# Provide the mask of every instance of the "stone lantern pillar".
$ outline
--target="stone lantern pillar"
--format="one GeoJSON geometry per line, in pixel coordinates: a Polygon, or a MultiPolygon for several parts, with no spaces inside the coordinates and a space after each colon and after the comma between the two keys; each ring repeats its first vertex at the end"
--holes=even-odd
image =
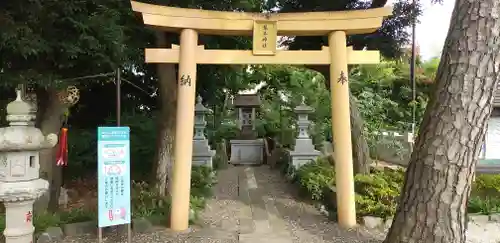
{"type": "Polygon", "coordinates": [[[35,119],[34,108],[28,103],[23,101],[21,91],[17,90],[17,99],[7,105],[7,121],[10,123],[8,127],[0,128],[0,200],[4,203],[6,211],[6,227],[4,232],[6,243],[32,243],[34,230],[33,221],[33,203],[48,190],[49,184],[47,181],[39,178],[39,151],[42,149],[47,149],[55,146],[58,138],[56,134],[51,134],[44,136],[41,131],[33,126],[33,122],[35,119]]]}
{"type": "Polygon", "coordinates": [[[201,96],[197,96],[197,101],[195,107],[195,115],[194,128],[195,130],[193,140],[193,156],[192,161],[193,165],[213,167],[213,158],[215,155],[215,151],[211,149],[208,143],[208,140],[205,136],[204,132],[207,123],[205,119],[206,114],[212,112],[202,104],[202,100],[201,96]]]}
{"type": "Polygon", "coordinates": [[[312,160],[315,160],[321,153],[315,149],[311,139],[309,135],[309,127],[311,122],[308,119],[308,114],[312,113],[315,110],[311,107],[305,105],[305,99],[303,96],[301,105],[297,106],[294,110],[298,117],[297,121],[298,133],[295,142],[294,150],[290,152],[292,164],[296,169],[312,160]]]}

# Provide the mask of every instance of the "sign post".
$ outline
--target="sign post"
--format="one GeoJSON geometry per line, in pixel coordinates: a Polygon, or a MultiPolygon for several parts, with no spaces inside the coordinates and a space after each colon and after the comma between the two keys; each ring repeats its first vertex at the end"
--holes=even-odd
{"type": "Polygon", "coordinates": [[[131,223],[131,209],[130,186],[130,127],[98,127],[98,192],[98,214],[99,242],[102,242],[102,228],[113,226],[122,225],[131,223]]]}

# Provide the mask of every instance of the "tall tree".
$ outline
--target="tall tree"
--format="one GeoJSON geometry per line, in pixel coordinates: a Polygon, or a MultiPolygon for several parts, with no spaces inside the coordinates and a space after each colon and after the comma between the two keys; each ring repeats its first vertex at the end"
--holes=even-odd
{"type": "MultiPolygon", "coordinates": [[[[169,191],[168,180],[173,162],[174,147],[176,120],[177,83],[175,64],[157,64],[158,90],[158,98],[160,111],[158,121],[158,133],[157,137],[155,159],[153,163],[152,172],[153,176],[152,181],[159,193],[163,196],[169,191]]],[[[165,33],[157,31],[156,34],[156,43],[158,48],[168,48],[168,42],[165,33]]]]}
{"type": "Polygon", "coordinates": [[[391,228],[384,243],[465,243],[467,224],[466,206],[471,188],[471,184],[482,143],[484,139],[487,121],[491,115],[493,94],[500,76],[499,70],[500,52],[500,15],[500,3],[496,0],[457,0],[452,16],[449,30],[435,81],[435,87],[426,111],[406,175],[400,203],[391,228]]]}
{"type": "MultiPolygon", "coordinates": [[[[39,110],[37,116],[37,124],[44,134],[53,133],[58,134],[63,121],[63,114],[67,111],[69,103],[62,99],[69,84],[79,84],[75,78],[90,75],[112,72],[127,60],[140,58],[136,56],[130,59],[131,51],[125,48],[129,38],[125,34],[126,30],[130,25],[125,24],[132,14],[123,15],[123,9],[128,7],[124,1],[116,0],[107,0],[77,1],[65,2],[56,0],[38,1],[22,1],[0,1],[0,60],[0,82],[5,85],[13,87],[16,83],[31,83],[37,87],[37,98],[39,102],[39,110]]],[[[43,151],[40,156],[41,176],[51,182],[51,209],[55,210],[61,181],[60,176],[60,168],[55,167],[55,149],[43,151]]],[[[47,203],[43,203],[42,208],[47,208],[47,203]]],[[[91,82],[96,79],[91,79],[84,82],[91,82]]]]}

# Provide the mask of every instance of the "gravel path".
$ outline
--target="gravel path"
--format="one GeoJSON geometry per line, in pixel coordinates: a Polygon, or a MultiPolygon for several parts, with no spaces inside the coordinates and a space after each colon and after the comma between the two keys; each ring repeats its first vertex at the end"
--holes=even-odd
{"type": "MultiPolygon", "coordinates": [[[[215,189],[215,197],[209,200],[206,209],[201,214],[199,220],[190,233],[186,234],[176,234],[164,229],[159,228],[155,233],[134,235],[133,243],[195,243],[251,243],[261,241],[273,243],[362,243],[380,242],[380,236],[373,235],[361,227],[355,230],[347,231],[340,229],[338,225],[319,213],[315,207],[307,203],[299,201],[295,194],[296,189],[284,180],[278,171],[272,171],[267,166],[253,167],[231,166],[227,169],[218,172],[218,183],[215,189]]],[[[96,242],[95,236],[85,236],[76,238],[66,238],[63,243],[75,242],[79,243],[96,242]]],[[[112,233],[105,236],[104,243],[117,243],[126,242],[125,238],[112,233]]]]}

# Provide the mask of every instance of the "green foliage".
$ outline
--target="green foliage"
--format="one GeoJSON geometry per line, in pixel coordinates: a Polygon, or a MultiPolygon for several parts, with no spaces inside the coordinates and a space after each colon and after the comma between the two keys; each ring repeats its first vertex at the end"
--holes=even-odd
{"type": "Polygon", "coordinates": [[[63,2],[55,0],[47,0],[42,4],[36,1],[1,1],[0,6],[0,15],[3,16],[0,34],[0,54],[5,58],[0,61],[0,82],[5,85],[10,85],[19,82],[35,82],[39,84],[46,84],[61,85],[54,80],[69,78],[110,71],[123,62],[131,57],[139,59],[139,52],[131,54],[134,50],[127,50],[126,45],[131,43],[125,33],[140,21],[133,21],[133,15],[127,2],[114,0],[94,1],[79,1],[63,2]]]}
{"type": "MultiPolygon", "coordinates": [[[[358,107],[365,122],[365,130],[370,133],[382,130],[411,131],[412,115],[412,107],[413,105],[408,65],[398,62],[385,61],[378,65],[369,65],[357,67],[351,71],[350,81],[352,94],[357,98],[358,103],[358,107]]],[[[428,100],[428,96],[431,86],[427,81],[428,77],[424,75],[419,75],[417,80],[416,107],[416,118],[417,124],[422,119],[428,100]]],[[[421,65],[428,65],[424,63],[421,65]]]]}
{"type": "Polygon", "coordinates": [[[212,145],[213,146],[217,143],[219,143],[225,140],[235,139],[239,132],[239,128],[236,124],[236,119],[234,118],[232,119],[225,119],[217,124],[209,122],[207,128],[212,128],[206,130],[207,136],[207,138],[212,145]]]}
{"type": "Polygon", "coordinates": [[[386,217],[394,215],[397,206],[399,194],[404,181],[404,174],[400,171],[375,171],[367,175],[355,175],[356,204],[358,211],[357,213],[361,215],[375,215],[381,217],[386,217]]]}
{"type": "Polygon", "coordinates": [[[191,179],[191,194],[197,196],[208,197],[212,195],[212,189],[216,182],[216,172],[211,169],[211,168],[203,166],[196,166],[192,168],[191,179]]]}
{"type": "MultiPolygon", "coordinates": [[[[132,212],[134,218],[149,218],[152,222],[160,224],[166,223],[169,217],[171,204],[169,198],[160,196],[159,192],[144,182],[138,182],[136,181],[132,183],[132,212]]],[[[194,212],[194,217],[196,217],[206,204],[206,200],[212,195],[212,189],[216,182],[215,172],[207,167],[193,167],[191,177],[191,208],[194,212]]]]}
{"type": "Polygon", "coordinates": [[[301,188],[305,190],[309,195],[312,200],[324,200],[324,192],[331,186],[335,185],[335,171],[327,159],[317,159],[317,160],[303,166],[298,169],[296,175],[299,179],[298,181],[301,188]]]}
{"type": "Polygon", "coordinates": [[[315,125],[311,126],[310,133],[316,145],[323,141],[325,131],[329,130],[330,104],[329,93],[324,84],[324,78],[319,73],[304,68],[282,65],[276,65],[274,66],[258,66],[253,69],[252,78],[260,80],[266,83],[259,91],[262,101],[261,111],[256,122],[256,129],[259,135],[276,138],[283,147],[292,147],[296,134],[296,119],[297,115],[294,111],[294,108],[302,103],[304,97],[305,104],[312,107],[314,112],[310,114],[309,120],[315,125]]]}
{"type": "MultiPolygon", "coordinates": [[[[363,216],[368,215],[386,218],[394,215],[399,201],[400,192],[404,182],[404,171],[400,170],[374,170],[369,175],[355,175],[355,194],[356,207],[358,216],[363,216]]],[[[322,203],[325,205],[334,205],[327,196],[332,186],[335,186],[335,180],[334,167],[331,163],[324,159],[318,159],[299,168],[295,174],[300,188],[311,199],[322,203]]],[[[474,184],[472,194],[469,200],[468,207],[468,212],[485,214],[500,213],[500,175],[478,175],[474,184]]]]}
{"type": "Polygon", "coordinates": [[[477,176],[473,185],[472,190],[471,197],[469,201],[468,208],[469,212],[487,214],[500,213],[500,175],[495,175],[485,174],[477,176]]]}
{"type": "Polygon", "coordinates": [[[467,209],[469,213],[478,213],[487,215],[496,213],[500,213],[500,198],[498,197],[494,197],[486,196],[488,197],[471,196],[468,203],[467,208],[467,209]]]}
{"type": "MultiPolygon", "coordinates": [[[[170,201],[168,197],[163,197],[154,189],[144,182],[134,181],[132,183],[131,197],[132,215],[133,218],[147,218],[156,223],[164,223],[168,220],[170,211],[170,201]]],[[[207,167],[193,167],[191,185],[191,208],[194,213],[194,218],[196,218],[199,212],[204,209],[207,200],[212,194],[213,187],[216,183],[216,175],[214,171],[207,167]]],[[[82,209],[73,209],[68,211],[62,211],[58,213],[47,213],[39,214],[35,213],[33,222],[36,228],[36,233],[40,233],[49,227],[57,226],[61,226],[65,224],[97,220],[97,216],[96,212],[89,211],[82,209]]],[[[0,214],[0,231],[5,230],[5,214],[0,214]]]]}
{"type": "Polygon", "coordinates": [[[475,189],[482,192],[486,192],[489,194],[496,194],[500,193],[500,176],[498,175],[494,175],[486,174],[484,175],[480,175],[476,177],[474,185],[475,189]]]}
{"type": "Polygon", "coordinates": [[[169,214],[170,206],[170,201],[168,197],[162,197],[157,190],[144,182],[134,181],[132,183],[131,199],[132,207],[132,217],[137,218],[151,218],[149,217],[167,218],[169,214]]]}

